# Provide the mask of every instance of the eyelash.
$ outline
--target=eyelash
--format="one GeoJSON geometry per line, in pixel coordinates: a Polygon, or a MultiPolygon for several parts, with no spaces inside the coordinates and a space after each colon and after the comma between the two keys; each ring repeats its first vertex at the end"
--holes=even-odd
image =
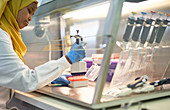
{"type": "Polygon", "coordinates": [[[31,14],[31,11],[28,7],[28,13],[31,14]]]}

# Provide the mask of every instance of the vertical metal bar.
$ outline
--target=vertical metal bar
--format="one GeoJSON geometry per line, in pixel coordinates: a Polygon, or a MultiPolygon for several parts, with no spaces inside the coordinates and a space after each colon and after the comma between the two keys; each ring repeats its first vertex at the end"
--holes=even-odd
{"type": "Polygon", "coordinates": [[[100,100],[102,95],[103,89],[105,84],[108,71],[110,60],[111,55],[113,51],[113,46],[115,45],[116,39],[117,34],[119,25],[120,23],[121,13],[124,0],[110,0],[110,6],[109,11],[107,17],[105,21],[106,21],[104,28],[104,31],[102,35],[106,36],[108,37],[108,41],[107,46],[104,52],[104,56],[103,59],[99,73],[98,79],[97,79],[95,91],[92,104],[96,104],[100,103],[100,100]]]}

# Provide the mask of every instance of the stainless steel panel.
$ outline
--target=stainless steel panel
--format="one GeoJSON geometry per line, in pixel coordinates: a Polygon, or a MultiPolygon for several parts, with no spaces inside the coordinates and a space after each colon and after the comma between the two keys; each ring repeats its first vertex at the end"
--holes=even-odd
{"type": "MultiPolygon", "coordinates": [[[[131,102],[135,103],[143,101],[152,100],[158,98],[165,97],[169,97],[170,95],[170,87],[164,87],[164,90],[162,90],[159,88],[158,88],[154,91],[146,93],[137,94],[133,94],[123,97],[116,98],[110,97],[102,97],[101,100],[102,103],[94,104],[92,104],[92,98],[94,95],[95,83],[93,82],[89,82],[89,86],[87,87],[74,88],[68,87],[49,87],[47,86],[40,89],[35,92],[37,92],[50,96],[61,99],[62,100],[67,101],[73,104],[77,104],[84,107],[88,107],[90,109],[102,109],[113,108],[121,105],[122,104],[130,103],[131,102]]],[[[104,91],[108,89],[109,84],[107,83],[106,82],[104,91]]]]}

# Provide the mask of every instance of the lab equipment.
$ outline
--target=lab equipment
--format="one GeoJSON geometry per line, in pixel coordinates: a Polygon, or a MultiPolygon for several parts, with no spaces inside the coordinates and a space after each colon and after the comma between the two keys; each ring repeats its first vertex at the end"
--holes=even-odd
{"type": "Polygon", "coordinates": [[[88,70],[85,75],[90,81],[95,81],[99,74],[100,66],[96,65],[98,64],[93,64],[88,70]]]}
{"type": "Polygon", "coordinates": [[[148,79],[148,76],[144,75],[143,77],[139,77],[135,79],[136,80],[126,86],[122,86],[116,89],[114,88],[115,89],[110,89],[106,91],[103,95],[107,97],[119,97],[126,96],[132,93],[140,93],[153,91],[156,88],[154,87],[160,86],[164,84],[170,84],[170,78],[165,78],[161,80],[156,81],[149,83],[147,83],[148,79]]]}
{"type": "MultiPolygon", "coordinates": [[[[132,41],[134,41],[136,43],[138,41],[141,31],[144,20],[144,17],[142,17],[147,14],[148,13],[142,12],[141,13],[143,16],[138,18],[137,19],[135,22],[136,22],[135,28],[132,36],[132,41]]],[[[132,44],[132,48],[134,46],[136,46],[132,44]]]]}
{"type": "MultiPolygon", "coordinates": [[[[90,65],[90,69],[89,67],[85,75],[90,81],[95,81],[97,78],[99,74],[99,69],[100,71],[101,65],[100,67],[103,58],[103,54],[92,54],[92,61],[90,65]]],[[[120,54],[116,53],[111,55],[111,59],[109,67],[108,75],[107,76],[107,80],[105,81],[110,82],[112,78],[118,62],[119,60],[119,55],[120,54]]]]}
{"type": "Polygon", "coordinates": [[[130,94],[134,91],[137,93],[140,93],[142,91],[141,90],[145,91],[146,89],[147,88],[144,89],[140,89],[140,92],[139,91],[138,87],[139,88],[142,87],[148,80],[148,76],[144,75],[143,77],[139,77],[135,79],[136,80],[127,85],[124,85],[116,89],[114,88],[113,90],[113,88],[106,91],[103,95],[107,97],[107,96],[118,97],[126,96],[130,94]]]}
{"type": "Polygon", "coordinates": [[[72,61],[71,74],[74,75],[85,75],[85,74],[87,70],[87,66],[86,62],[81,61],[79,61],[85,57],[85,50],[84,50],[86,43],[83,42],[83,38],[78,34],[79,32],[79,30],[75,30],[77,31],[77,35],[73,36],[69,36],[71,37],[75,37],[76,39],[76,41],[73,45],[79,45],[81,46],[79,48],[74,48],[75,47],[73,46],[73,48],[71,47],[71,50],[74,49],[72,48],[76,49],[80,49],[75,51],[79,52],[76,54],[79,55],[79,57],[78,55],[76,59],[76,56],[73,52],[72,55],[73,55],[75,59],[72,61]],[[75,62],[74,64],[72,63],[75,62]]]}
{"type": "Polygon", "coordinates": [[[74,64],[74,63],[79,61],[84,58],[85,58],[85,51],[83,47],[84,43],[84,42],[79,43],[81,44],[74,43],[71,48],[70,52],[67,53],[68,58],[71,60],[72,64],[74,64]]]}
{"type": "Polygon", "coordinates": [[[129,41],[130,36],[133,28],[134,27],[135,19],[134,15],[138,13],[135,12],[132,12],[133,16],[128,17],[128,23],[126,28],[125,33],[123,36],[123,49],[127,47],[125,47],[129,41]]]}
{"type": "Polygon", "coordinates": [[[161,86],[165,84],[170,84],[170,78],[164,78],[160,80],[159,80],[149,83],[144,84],[142,87],[139,87],[133,90],[133,93],[138,93],[149,92],[155,90],[155,87],[161,86]]]}
{"type": "Polygon", "coordinates": [[[132,88],[133,89],[133,93],[139,93],[153,91],[154,90],[154,86],[153,86],[148,83],[147,84],[148,78],[148,76],[146,75],[142,76],[144,77],[139,77],[135,79],[135,81],[127,85],[127,87],[132,88]]]}
{"type": "MultiPolygon", "coordinates": [[[[148,19],[144,22],[143,32],[142,30],[141,38],[139,39],[141,39],[140,42],[142,46],[144,45],[146,41],[151,27],[153,20],[152,18],[148,19]]],[[[156,13],[152,11],[151,11],[151,13],[156,13]]]]}
{"type": "Polygon", "coordinates": [[[134,27],[135,19],[134,15],[138,13],[135,12],[132,12],[133,16],[128,17],[128,21],[127,26],[125,32],[125,34],[123,36],[123,47],[122,45],[123,50],[120,56],[120,58],[119,62],[120,62],[123,56],[124,51],[126,48],[127,44],[129,41],[130,36],[133,28],[134,27]]]}
{"type": "Polygon", "coordinates": [[[70,86],[74,88],[79,87],[83,87],[88,86],[88,78],[87,78],[84,76],[74,76],[66,78],[69,80],[67,81],[70,81],[69,87],[70,86]]]}
{"type": "Polygon", "coordinates": [[[133,93],[141,93],[153,91],[155,88],[154,86],[149,84],[150,83],[147,83],[142,86],[135,89],[133,89],[133,93]]]}
{"type": "Polygon", "coordinates": [[[135,81],[127,85],[128,88],[130,88],[134,89],[141,86],[148,81],[148,76],[144,75],[143,77],[139,77],[135,79],[135,81]]]}
{"type": "Polygon", "coordinates": [[[143,29],[141,35],[140,40],[140,44],[138,48],[139,49],[138,52],[137,58],[135,64],[134,65],[134,69],[138,68],[139,67],[138,63],[139,65],[139,59],[141,52],[142,48],[143,48],[146,41],[149,33],[150,31],[151,26],[153,21],[152,16],[157,12],[151,11],[151,18],[147,19],[146,20],[144,23],[143,29]]]}
{"type": "Polygon", "coordinates": [[[85,75],[87,70],[87,66],[86,62],[82,61],[77,61],[79,62],[75,62],[71,67],[71,75],[75,76],[80,75],[85,75]]]}
{"type": "Polygon", "coordinates": [[[103,54],[92,54],[92,65],[90,67],[87,71],[85,75],[90,81],[96,81],[97,77],[98,77],[100,68],[101,68],[100,65],[102,61],[103,57],[103,54]]]}
{"type": "Polygon", "coordinates": [[[116,98],[117,97],[121,97],[126,96],[132,93],[132,89],[131,88],[127,88],[127,86],[121,86],[121,87],[116,89],[114,88],[115,89],[110,89],[106,91],[103,95],[105,97],[112,97],[116,98]]]}
{"type": "Polygon", "coordinates": [[[163,79],[156,81],[150,83],[150,85],[153,85],[155,87],[160,86],[164,84],[170,84],[170,78],[163,78],[163,79]]]}
{"type": "Polygon", "coordinates": [[[70,82],[71,81],[67,80],[67,78],[73,76],[69,74],[64,74],[58,77],[58,78],[51,82],[52,83],[48,85],[51,86],[67,86],[70,82]]]}
{"type": "MultiPolygon", "coordinates": [[[[124,16],[122,12],[123,17],[122,15],[121,19],[120,19],[123,26],[120,25],[120,28],[119,33],[116,29],[117,25],[118,22],[119,24],[119,19],[116,19],[120,16],[110,16],[111,20],[115,20],[116,22],[116,23],[112,23],[111,21],[107,19],[106,21],[111,25],[112,25],[112,27],[108,26],[110,25],[103,26],[104,22],[103,24],[99,21],[102,21],[103,23],[103,20],[97,19],[83,20],[73,20],[72,22],[72,18],[70,19],[66,19],[68,24],[67,24],[62,28],[68,27],[71,32],[70,33],[72,32],[74,27],[77,26],[82,26],[79,28],[85,27],[85,24],[89,31],[85,31],[85,33],[87,36],[90,32],[91,34],[91,27],[93,26],[95,26],[91,24],[87,25],[86,24],[88,21],[88,23],[95,22],[97,25],[95,25],[97,27],[96,31],[100,33],[102,36],[102,39],[106,39],[110,42],[106,43],[107,47],[101,50],[91,50],[94,51],[88,50],[88,53],[90,57],[92,53],[97,53],[103,52],[104,49],[105,51],[105,56],[102,61],[103,61],[102,64],[99,74],[100,73],[97,81],[95,86],[90,90],[94,90],[96,91],[89,92],[87,88],[79,88],[79,90],[86,90],[85,94],[91,95],[91,93],[94,93],[94,95],[90,96],[88,96],[88,99],[90,99],[90,102],[89,100],[87,101],[84,97],[84,92],[77,91],[77,88],[76,91],[78,92],[73,93],[71,93],[75,91],[70,88],[65,88],[67,89],[66,92],[61,91],[57,92],[55,91],[54,95],[52,96],[56,97],[58,98],[58,94],[59,93],[64,94],[64,96],[59,97],[60,98],[63,98],[65,100],[70,101],[75,100],[74,103],[79,104],[79,102],[82,106],[82,101],[84,105],[90,107],[96,107],[96,103],[97,104],[107,105],[102,103],[103,101],[103,100],[107,103],[105,100],[105,99],[100,98],[100,94],[101,94],[103,90],[103,86],[106,87],[105,84],[106,78],[104,74],[106,74],[109,72],[107,71],[109,64],[108,64],[110,61],[110,54],[112,54],[112,50],[117,51],[121,51],[117,49],[115,45],[110,45],[113,44],[114,44],[115,39],[119,40],[120,37],[123,36],[122,29],[127,24],[123,24],[125,23],[121,21],[125,21],[126,18],[127,20],[127,16],[124,16]],[[101,27],[105,27],[103,28],[107,30],[111,30],[113,26],[113,28],[113,29],[115,31],[111,32],[115,34],[109,34],[109,32],[103,35],[103,33],[101,34],[101,27]],[[78,97],[75,98],[74,96],[77,96],[77,93],[81,93],[81,99],[78,97]],[[115,35],[117,32],[118,32],[118,34],[116,38],[115,35]],[[70,93],[69,95],[63,93],[70,93]],[[99,31],[97,26],[98,26],[99,24],[99,31]],[[84,102],[89,104],[87,104],[85,105],[84,102]],[[62,97],[68,96],[65,98],[62,97]],[[56,96],[54,96],[55,95],[56,93],[56,96]],[[71,22],[71,26],[70,24],[71,22]],[[96,85],[96,89],[95,88],[96,85]],[[82,96],[83,94],[83,98],[82,96]]],[[[120,84],[123,80],[126,81],[131,81],[131,79],[132,78],[132,80],[137,76],[143,75],[144,74],[148,71],[150,73],[147,73],[153,77],[152,72],[156,72],[154,71],[150,72],[150,69],[143,69],[139,68],[139,71],[136,72],[127,70],[126,74],[125,75],[129,77],[127,78],[121,77],[122,74],[120,72],[120,77],[116,79],[121,79],[120,84]],[[134,77],[132,77],[131,76],[133,75],[134,77]]],[[[101,38],[96,35],[97,38],[93,41],[92,40],[91,41],[92,37],[90,37],[91,44],[93,44],[98,48],[101,41],[98,41],[99,38],[101,38]]],[[[111,14],[117,14],[118,10],[120,6],[118,5],[113,5],[113,10],[111,14]]],[[[116,102],[122,103],[123,102],[127,103],[127,101],[125,100],[123,100],[125,98],[118,98],[117,97],[116,102]],[[121,100],[123,101],[118,101],[121,100]]],[[[146,95],[147,99],[143,99],[142,95],[138,95],[140,100],[138,101],[150,99],[152,97],[147,97],[150,93],[146,94],[146,95]]],[[[121,0],[114,0],[114,2],[118,2],[121,0]]],[[[119,82],[117,83],[113,83],[113,85],[118,84],[119,82]]],[[[149,65],[151,69],[153,65],[149,65]]],[[[129,101],[131,97],[127,97],[128,99],[129,101]]],[[[85,37],[83,34],[83,38],[85,39],[86,35],[85,37]]],[[[113,102],[113,103],[110,104],[114,104],[115,99],[113,102]]],[[[126,55],[123,59],[124,60],[125,59],[126,55]]],[[[91,82],[90,81],[90,85],[91,87],[91,82]]],[[[43,89],[46,91],[48,90],[43,89]]],[[[110,6],[112,6],[111,3],[110,6]]],[[[75,9],[77,9],[76,6],[75,9]]],[[[125,52],[124,56],[126,54],[125,52]]],[[[104,88],[105,89],[107,89],[108,88],[104,88]]],[[[137,95],[133,96],[136,97],[136,96],[137,95]]],[[[92,83],[96,83],[94,82],[93,82],[92,83]]],[[[157,93],[155,96],[156,97],[157,93]]]]}
{"type": "MultiPolygon", "coordinates": [[[[117,65],[117,69],[116,70],[120,70],[122,68],[121,63],[125,50],[126,52],[127,50],[126,51],[129,40],[130,37],[134,26],[135,20],[135,19],[134,15],[138,13],[134,12],[131,12],[133,16],[128,17],[128,21],[127,26],[125,32],[123,36],[123,40],[122,51],[121,50],[119,61],[117,65]]],[[[117,72],[119,71],[115,71],[117,72]]]]}
{"type": "MultiPolygon", "coordinates": [[[[167,19],[166,20],[163,20],[160,24],[160,26],[158,32],[156,36],[157,36],[156,39],[154,48],[152,52],[152,54],[150,60],[152,60],[152,58],[156,50],[156,47],[157,49],[159,45],[164,34],[166,29],[169,22],[167,19]]],[[[166,14],[168,19],[169,15],[170,17],[170,14],[166,14]]]]}
{"type": "Polygon", "coordinates": [[[76,39],[76,43],[79,44],[81,44],[79,43],[83,41],[82,35],[81,37],[79,34],[79,30],[76,30],[77,34],[78,35],[72,36],[72,35],[69,37],[75,37],[76,39]]]}
{"type": "Polygon", "coordinates": [[[132,36],[132,44],[130,48],[129,53],[127,60],[123,69],[123,71],[127,71],[129,68],[130,70],[131,64],[130,62],[132,61],[132,56],[133,52],[136,47],[136,45],[139,39],[143,24],[144,20],[144,17],[142,17],[147,14],[145,12],[141,12],[141,13],[143,16],[136,19],[138,20],[134,21],[136,22],[135,28],[132,36]]]}
{"type": "Polygon", "coordinates": [[[150,37],[148,46],[147,47],[147,48],[143,61],[144,64],[146,59],[152,44],[153,44],[153,43],[155,39],[155,37],[158,31],[160,24],[161,21],[160,18],[163,14],[162,12],[158,12],[160,16],[160,17],[156,19],[153,30],[152,31],[151,37],[150,37]]]}

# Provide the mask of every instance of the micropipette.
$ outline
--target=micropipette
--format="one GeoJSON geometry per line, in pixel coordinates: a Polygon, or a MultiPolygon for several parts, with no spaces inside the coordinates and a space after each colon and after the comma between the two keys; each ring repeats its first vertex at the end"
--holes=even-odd
{"type": "Polygon", "coordinates": [[[170,78],[163,78],[163,79],[156,81],[150,83],[150,85],[153,85],[155,87],[160,86],[166,84],[170,84],[170,78]]]}
{"type": "MultiPolygon", "coordinates": [[[[84,75],[85,74],[87,70],[86,66],[86,62],[80,61],[77,62],[73,64],[72,63],[71,70],[71,74],[74,75],[84,75]]],[[[69,37],[75,37],[76,39],[76,44],[84,46],[82,47],[85,48],[85,45],[88,43],[82,43],[83,41],[82,35],[81,37],[78,33],[79,33],[79,30],[76,30],[77,34],[78,35],[72,36],[69,37]]],[[[74,50],[76,50],[75,48],[74,50]]]]}
{"type": "Polygon", "coordinates": [[[153,14],[157,13],[153,11],[151,11],[151,18],[146,20],[144,23],[144,25],[140,39],[140,46],[138,47],[139,51],[137,57],[137,59],[134,66],[137,66],[136,62],[137,63],[138,63],[139,57],[141,53],[142,48],[143,48],[146,41],[151,27],[153,20],[152,18],[153,14]]]}
{"type": "MultiPolygon", "coordinates": [[[[144,17],[139,17],[136,21],[136,26],[132,36],[132,40],[134,44],[135,42],[135,45],[132,44],[132,47],[135,47],[140,35],[142,27],[144,21],[144,17]]],[[[141,13],[143,16],[147,14],[148,13],[142,12],[141,13]]]]}
{"type": "Polygon", "coordinates": [[[148,19],[144,22],[144,26],[141,37],[140,39],[142,39],[140,41],[141,47],[144,45],[147,39],[147,37],[149,33],[153,20],[152,18],[153,14],[157,13],[152,11],[151,12],[152,15],[150,19],[148,19]]]}
{"type": "Polygon", "coordinates": [[[123,47],[122,45],[123,50],[121,51],[119,61],[116,68],[117,68],[115,72],[116,74],[117,71],[117,69],[118,71],[120,67],[120,63],[123,57],[124,53],[125,49],[126,51],[126,46],[129,40],[133,27],[134,27],[135,19],[134,15],[138,13],[135,12],[132,12],[132,14],[133,16],[128,17],[128,21],[124,36],[123,37],[123,47]]]}
{"type": "Polygon", "coordinates": [[[69,36],[71,37],[75,37],[76,39],[76,43],[78,44],[82,41],[83,41],[82,35],[81,37],[79,34],[78,36],[79,30],[76,30],[77,34],[77,35],[73,36],[69,36]]]}
{"type": "Polygon", "coordinates": [[[127,25],[125,33],[123,37],[123,47],[124,49],[124,45],[125,47],[128,42],[130,37],[131,31],[132,33],[132,29],[133,27],[135,22],[135,18],[134,15],[138,13],[135,12],[132,12],[133,16],[128,17],[128,25],[127,25]]]}
{"type": "Polygon", "coordinates": [[[162,21],[160,24],[160,25],[157,35],[154,48],[152,52],[152,54],[150,60],[151,62],[154,52],[155,54],[156,49],[156,47],[157,49],[161,41],[167,27],[169,21],[167,20],[170,15],[170,14],[166,14],[167,18],[167,19],[162,21]]]}
{"type": "Polygon", "coordinates": [[[138,20],[134,21],[136,22],[135,28],[132,36],[132,43],[128,57],[126,63],[124,67],[125,69],[124,68],[125,72],[127,68],[128,70],[129,69],[131,65],[130,61],[133,59],[131,58],[133,53],[133,49],[136,47],[136,43],[137,43],[141,32],[144,20],[144,17],[142,17],[147,14],[145,12],[141,12],[141,13],[143,16],[136,19],[138,20]]]}
{"type": "Polygon", "coordinates": [[[153,30],[152,31],[151,38],[150,36],[149,42],[149,46],[148,44],[147,48],[144,59],[143,58],[143,63],[145,63],[146,58],[148,54],[152,44],[153,44],[155,37],[158,31],[159,27],[161,21],[160,18],[163,14],[162,12],[158,12],[160,16],[160,17],[156,19],[153,30]]]}
{"type": "MultiPolygon", "coordinates": [[[[122,52],[123,54],[123,52],[126,48],[126,46],[129,41],[130,36],[133,28],[134,27],[135,19],[134,15],[138,13],[135,12],[132,12],[133,16],[128,17],[128,23],[126,28],[125,33],[123,37],[123,47],[122,45],[123,50],[122,52]]],[[[120,60],[121,62],[121,58],[123,57],[123,55],[122,53],[120,56],[120,60]]]]}

